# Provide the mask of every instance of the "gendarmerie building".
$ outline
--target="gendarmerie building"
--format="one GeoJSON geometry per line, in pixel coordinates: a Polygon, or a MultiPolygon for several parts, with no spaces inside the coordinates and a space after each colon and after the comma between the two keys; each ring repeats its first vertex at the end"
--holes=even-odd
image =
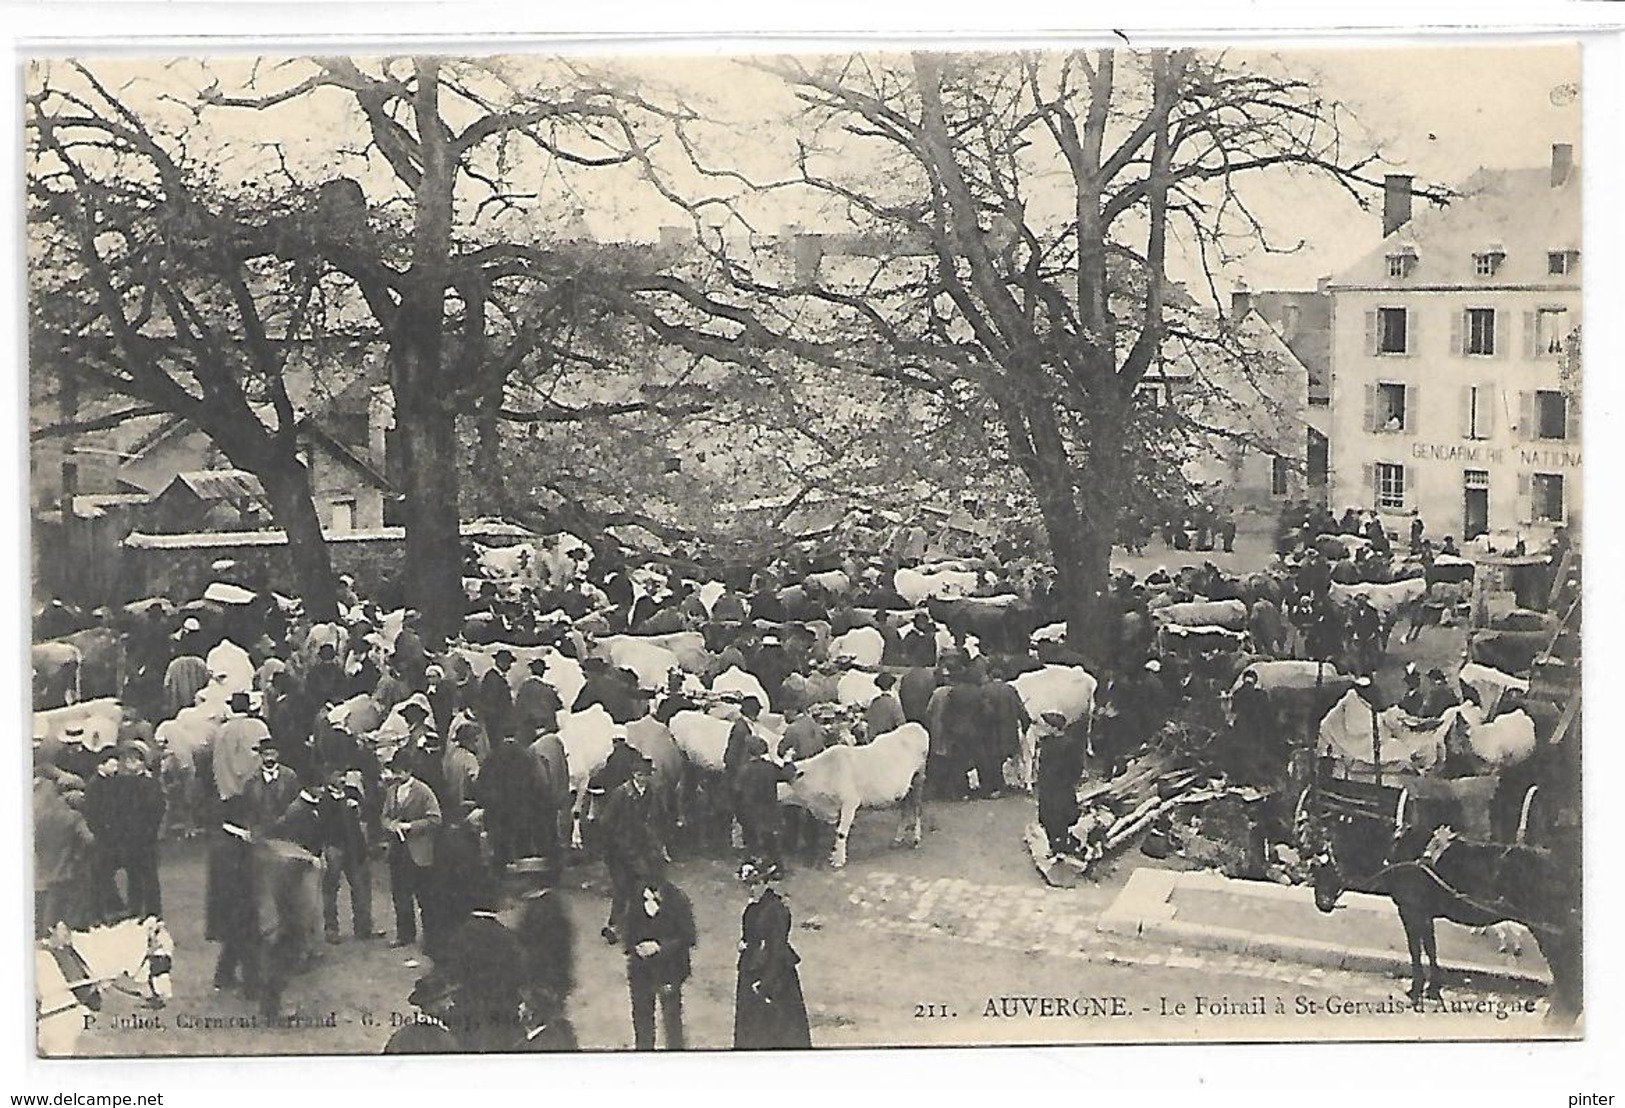
{"type": "Polygon", "coordinates": [[[1571,144],[1556,144],[1548,168],[1478,170],[1447,205],[1413,212],[1412,177],[1391,175],[1386,181],[1381,244],[1327,285],[1332,301],[1332,368],[1329,507],[1377,508],[1389,529],[1404,534],[1418,514],[1435,542],[1446,535],[1544,542],[1558,526],[1576,522],[1581,503],[1578,339],[1581,307],[1581,181],[1571,144]]]}

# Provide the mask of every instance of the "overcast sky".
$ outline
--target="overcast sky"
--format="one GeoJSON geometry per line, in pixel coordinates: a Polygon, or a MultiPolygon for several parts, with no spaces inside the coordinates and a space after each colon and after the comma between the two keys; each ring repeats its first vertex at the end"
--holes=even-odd
{"type": "MultiPolygon", "coordinates": [[[[1409,172],[1426,183],[1459,184],[1477,168],[1545,165],[1553,142],[1580,143],[1580,102],[1558,91],[1581,80],[1577,45],[1521,45],[1274,50],[1298,76],[1318,75],[1328,95],[1348,105],[1359,121],[1351,156],[1376,143],[1387,161],[1370,172],[1409,172]]],[[[704,137],[716,145],[714,160],[734,163],[759,178],[782,177],[790,172],[796,133],[782,122],[795,116],[797,103],[779,79],[723,58],[690,55],[676,58],[644,55],[619,59],[613,66],[657,100],[678,96],[718,122],[704,137]]],[[[1312,287],[1318,276],[1337,273],[1371,249],[1380,237],[1380,213],[1363,211],[1343,190],[1329,183],[1254,176],[1248,193],[1276,245],[1305,244],[1287,255],[1256,253],[1224,274],[1227,283],[1243,275],[1255,289],[1312,287]]],[[[538,187],[555,213],[579,207],[587,231],[603,239],[655,239],[662,224],[681,223],[683,216],[637,183],[630,170],[594,170],[550,175],[538,187]]],[[[244,151],[250,139],[277,138],[289,147],[295,160],[321,167],[317,179],[331,168],[331,151],[353,120],[353,104],[343,95],[330,94],[319,100],[304,98],[268,113],[216,112],[211,115],[220,140],[244,151]]],[[[123,60],[96,65],[118,84],[139,73],[125,95],[151,109],[174,112],[155,93],[205,81],[199,67],[185,62],[166,67],[123,60]]],[[[778,201],[761,207],[766,231],[788,222],[817,226],[838,219],[778,201]]],[[[299,62],[282,68],[261,62],[262,90],[288,83],[308,72],[299,62]]],[[[246,66],[216,59],[209,64],[228,89],[248,71],[246,66]]],[[[1267,55],[1234,50],[1231,57],[1242,64],[1276,65],[1267,55]]],[[[1195,269],[1174,263],[1175,275],[1194,279],[1195,269]]],[[[1055,175],[1056,189],[1068,188],[1065,174],[1055,175]]]]}

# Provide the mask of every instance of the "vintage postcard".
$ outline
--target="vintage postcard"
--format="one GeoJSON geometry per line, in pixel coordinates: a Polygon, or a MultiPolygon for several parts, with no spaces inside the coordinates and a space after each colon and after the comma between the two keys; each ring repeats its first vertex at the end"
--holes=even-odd
{"type": "Polygon", "coordinates": [[[1579,43],[1260,48],[1235,45],[715,56],[624,55],[34,56],[22,69],[33,615],[32,946],[36,1047],[43,1058],[758,1049],[1005,1044],[1573,1038],[1583,1034],[1581,855],[1582,311],[1587,141],[1579,43]]]}

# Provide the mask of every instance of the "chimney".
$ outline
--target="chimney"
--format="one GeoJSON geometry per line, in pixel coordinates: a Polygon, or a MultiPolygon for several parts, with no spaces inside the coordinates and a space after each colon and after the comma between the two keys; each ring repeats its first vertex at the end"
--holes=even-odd
{"type": "Polygon", "coordinates": [[[1251,296],[1248,284],[1244,278],[1237,280],[1232,292],[1231,305],[1231,314],[1234,321],[1239,321],[1245,318],[1251,309],[1251,296]]]}
{"type": "Polygon", "coordinates": [[[1410,175],[1389,174],[1384,177],[1383,234],[1385,238],[1410,221],[1412,213],[1412,186],[1414,178],[1410,175]]]}
{"type": "Polygon", "coordinates": [[[61,466],[61,484],[62,488],[61,505],[61,513],[64,521],[70,521],[73,517],[73,502],[78,492],[79,465],[73,458],[71,447],[64,457],[61,466]]]}
{"type": "Polygon", "coordinates": [[[1573,165],[1573,145],[1568,143],[1553,143],[1551,157],[1550,184],[1553,188],[1560,187],[1566,183],[1572,171],[1573,165]]]}
{"type": "Polygon", "coordinates": [[[1324,275],[1317,278],[1316,290],[1318,294],[1324,295],[1328,295],[1332,278],[1330,275],[1324,275]]]}

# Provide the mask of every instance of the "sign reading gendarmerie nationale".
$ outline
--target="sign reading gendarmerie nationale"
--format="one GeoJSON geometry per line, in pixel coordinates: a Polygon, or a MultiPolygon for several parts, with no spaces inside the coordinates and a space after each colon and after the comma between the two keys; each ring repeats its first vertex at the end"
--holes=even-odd
{"type": "Polygon", "coordinates": [[[1207,48],[713,56],[358,56],[37,58],[26,70],[33,635],[33,942],[38,1051],[51,1057],[463,1053],[1187,1041],[1572,1038],[1581,1029],[1580,551],[1581,145],[1576,44],[1319,50],[1207,48]]]}
{"type": "Polygon", "coordinates": [[[1469,464],[1497,465],[1510,464],[1528,468],[1579,468],[1581,464],[1581,451],[1577,449],[1531,446],[1490,446],[1479,444],[1416,443],[1411,446],[1411,456],[1418,460],[1459,462],[1469,464]]]}

